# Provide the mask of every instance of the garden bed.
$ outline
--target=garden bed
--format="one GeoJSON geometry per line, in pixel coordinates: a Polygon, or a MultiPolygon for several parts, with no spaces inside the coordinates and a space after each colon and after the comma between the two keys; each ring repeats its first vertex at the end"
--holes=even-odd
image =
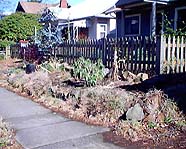
{"type": "Polygon", "coordinates": [[[2,118],[0,118],[0,148],[5,149],[3,148],[14,149],[22,149],[22,147],[20,144],[19,145],[15,139],[15,134],[13,130],[9,127],[7,123],[6,124],[2,118]]]}
{"type": "Polygon", "coordinates": [[[53,111],[61,113],[67,117],[90,124],[106,126],[111,128],[112,132],[104,134],[104,139],[122,146],[130,146],[133,144],[137,146],[149,146],[178,148],[176,147],[185,148],[185,137],[186,133],[185,128],[185,116],[179,109],[176,104],[165,95],[163,91],[155,89],[152,89],[145,92],[136,90],[130,90],[124,89],[124,86],[132,85],[133,83],[126,81],[117,81],[113,82],[104,80],[97,85],[92,87],[86,87],[82,85],[83,82],[75,80],[68,71],[53,72],[49,73],[41,70],[30,74],[25,74],[25,72],[14,68],[10,73],[5,75],[1,80],[6,80],[3,85],[11,90],[28,97],[37,102],[53,110],[53,111]]]}

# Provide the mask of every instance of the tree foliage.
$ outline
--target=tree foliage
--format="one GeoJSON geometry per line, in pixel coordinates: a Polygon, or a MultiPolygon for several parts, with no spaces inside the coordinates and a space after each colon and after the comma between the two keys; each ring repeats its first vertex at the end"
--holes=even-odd
{"type": "Polygon", "coordinates": [[[63,41],[62,38],[61,31],[58,25],[57,19],[51,11],[47,9],[45,9],[39,20],[43,25],[43,27],[38,33],[37,39],[38,37],[37,43],[39,48],[43,50],[46,50],[54,48],[57,44],[59,44],[63,41]]]}
{"type": "Polygon", "coordinates": [[[1,20],[0,21],[0,46],[3,47],[4,47],[5,43],[8,44],[10,44],[10,42],[17,42],[22,39],[28,39],[32,36],[34,35],[34,28],[41,29],[41,26],[39,22],[38,21],[39,16],[32,14],[19,13],[21,12],[17,13],[15,13],[11,15],[5,17],[1,20]]]}

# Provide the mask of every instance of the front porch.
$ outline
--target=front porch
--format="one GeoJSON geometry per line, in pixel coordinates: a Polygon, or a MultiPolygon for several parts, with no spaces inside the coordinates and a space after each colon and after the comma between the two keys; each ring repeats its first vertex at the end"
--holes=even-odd
{"type": "Polygon", "coordinates": [[[127,36],[139,35],[146,36],[151,36],[165,34],[171,34],[170,29],[171,29],[173,33],[181,29],[183,30],[181,31],[186,31],[186,29],[183,29],[186,25],[184,22],[185,20],[186,22],[186,18],[184,14],[186,13],[186,4],[182,1],[173,1],[171,2],[141,0],[132,1],[128,2],[120,0],[116,5],[118,7],[122,10],[118,12],[117,13],[117,23],[118,37],[127,36]],[[170,24],[166,24],[166,20],[167,20],[171,23],[170,24]],[[125,2],[126,3],[121,3],[121,2],[125,2]]]}

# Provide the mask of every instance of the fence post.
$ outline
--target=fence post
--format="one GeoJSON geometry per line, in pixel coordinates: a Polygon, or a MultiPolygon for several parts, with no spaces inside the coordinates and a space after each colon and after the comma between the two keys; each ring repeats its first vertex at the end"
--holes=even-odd
{"type": "Polygon", "coordinates": [[[7,46],[6,49],[6,59],[10,58],[10,46],[7,46]]]}
{"type": "Polygon", "coordinates": [[[106,59],[105,55],[106,51],[106,39],[104,37],[102,40],[102,61],[105,66],[106,66],[106,59]]]}
{"type": "Polygon", "coordinates": [[[165,50],[166,44],[166,37],[162,35],[161,36],[160,49],[160,57],[159,55],[160,59],[160,69],[159,67],[160,71],[160,74],[163,74],[164,72],[164,70],[163,69],[165,64],[164,63],[166,59],[165,54],[165,52],[166,48],[165,50]]]}
{"type": "Polygon", "coordinates": [[[161,59],[160,56],[161,58],[161,53],[160,55],[162,48],[161,49],[162,40],[162,36],[161,36],[158,38],[157,39],[156,43],[157,41],[156,45],[157,43],[156,50],[156,62],[155,71],[158,76],[161,72],[160,73],[161,69],[160,71],[161,67],[161,61],[160,63],[161,59]]]}

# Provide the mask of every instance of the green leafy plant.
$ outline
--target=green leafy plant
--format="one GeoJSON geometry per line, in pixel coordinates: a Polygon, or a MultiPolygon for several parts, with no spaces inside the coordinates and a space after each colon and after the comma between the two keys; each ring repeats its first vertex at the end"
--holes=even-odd
{"type": "Polygon", "coordinates": [[[104,76],[103,72],[104,66],[101,61],[102,60],[98,60],[96,64],[95,62],[94,65],[89,59],[85,59],[82,57],[80,58],[76,61],[74,65],[74,69],[73,74],[76,79],[84,80],[85,81],[87,86],[94,86],[96,85],[98,80],[102,80],[104,76]]]}
{"type": "Polygon", "coordinates": [[[5,59],[5,55],[4,54],[0,54],[0,60],[4,60],[5,59]]]}
{"type": "Polygon", "coordinates": [[[180,120],[176,122],[176,125],[179,127],[186,126],[186,120],[184,119],[182,120],[180,120]]]}
{"type": "Polygon", "coordinates": [[[148,127],[151,129],[155,128],[157,125],[155,122],[148,122],[148,127]]]}
{"type": "Polygon", "coordinates": [[[36,27],[38,30],[41,29],[41,25],[38,21],[39,16],[38,15],[22,13],[18,12],[5,17],[1,20],[0,21],[0,47],[5,47],[13,43],[13,42],[17,42],[22,39],[28,39],[32,36],[34,35],[34,28],[36,27]]]}
{"type": "Polygon", "coordinates": [[[169,116],[170,117],[165,117],[164,122],[167,123],[171,123],[172,122],[172,118],[169,116]]]}
{"type": "Polygon", "coordinates": [[[171,35],[172,36],[179,36],[186,35],[186,24],[183,19],[182,23],[185,25],[183,28],[178,28],[175,30],[174,31],[173,24],[174,20],[170,20],[166,14],[164,13],[161,14],[164,16],[164,21],[162,27],[163,25],[164,31],[164,35],[167,36],[171,35]]]}

